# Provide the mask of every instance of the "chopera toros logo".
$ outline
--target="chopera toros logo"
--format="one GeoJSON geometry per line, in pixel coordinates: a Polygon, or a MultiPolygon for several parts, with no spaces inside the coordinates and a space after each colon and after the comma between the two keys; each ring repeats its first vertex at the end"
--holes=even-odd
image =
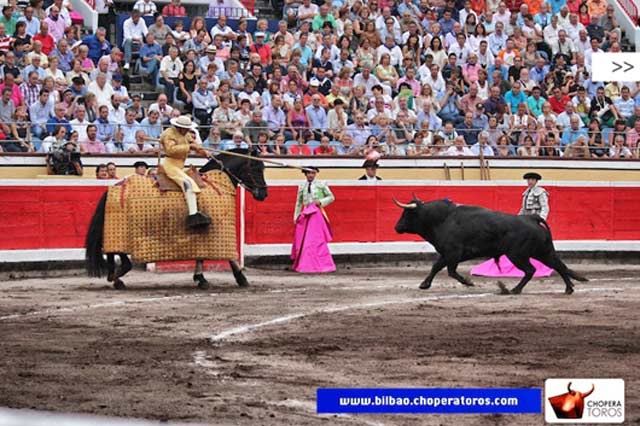
{"type": "Polygon", "coordinates": [[[624,419],[624,381],[620,379],[546,379],[545,384],[545,421],[551,423],[622,423],[624,419]]]}

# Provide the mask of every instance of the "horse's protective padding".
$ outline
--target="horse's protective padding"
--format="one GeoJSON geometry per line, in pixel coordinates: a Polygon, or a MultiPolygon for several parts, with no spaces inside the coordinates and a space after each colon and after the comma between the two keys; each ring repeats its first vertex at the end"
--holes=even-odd
{"type": "Polygon", "coordinates": [[[192,230],[186,227],[187,208],[183,192],[161,192],[151,178],[134,175],[130,177],[121,185],[109,188],[107,199],[103,246],[105,252],[124,252],[132,255],[134,261],[143,263],[161,261],[202,259],[221,260],[237,260],[236,211],[235,188],[226,174],[219,171],[210,171],[205,176],[206,185],[197,196],[199,210],[211,216],[212,225],[204,230],[192,230]]]}

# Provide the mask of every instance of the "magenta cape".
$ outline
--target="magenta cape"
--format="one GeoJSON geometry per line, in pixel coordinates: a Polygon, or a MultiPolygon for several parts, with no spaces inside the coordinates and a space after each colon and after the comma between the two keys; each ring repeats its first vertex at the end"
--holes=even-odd
{"type": "Polygon", "coordinates": [[[313,273],[334,272],[336,268],[329,250],[328,244],[332,239],[332,235],[329,224],[322,211],[316,204],[311,204],[303,209],[296,221],[295,226],[294,239],[292,247],[291,257],[294,262],[292,268],[294,271],[304,273],[313,273]]]}
{"type": "MultiPolygon", "coordinates": [[[[524,272],[513,265],[507,257],[504,255],[500,257],[499,262],[500,270],[493,259],[489,259],[483,263],[472,268],[471,275],[491,277],[524,277],[524,272]]],[[[548,277],[555,271],[542,263],[532,258],[529,260],[536,270],[533,277],[548,277]]]]}

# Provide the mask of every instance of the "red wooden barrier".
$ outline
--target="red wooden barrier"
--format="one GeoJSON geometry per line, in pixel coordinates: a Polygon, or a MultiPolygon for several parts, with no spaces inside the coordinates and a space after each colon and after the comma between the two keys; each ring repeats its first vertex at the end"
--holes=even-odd
{"type": "MultiPolygon", "coordinates": [[[[334,242],[367,242],[416,241],[420,238],[395,233],[394,226],[401,212],[392,202],[393,195],[402,201],[410,201],[413,191],[424,201],[447,197],[457,203],[478,205],[515,214],[519,208],[523,187],[507,186],[332,186],[337,201],[326,209],[333,225],[334,242]]],[[[0,186],[0,250],[63,248],[82,248],[89,223],[98,200],[106,188],[89,186],[0,186]]],[[[640,185],[635,187],[615,186],[545,186],[550,192],[551,213],[549,222],[556,240],[640,240],[640,185]]],[[[267,201],[257,202],[247,195],[246,214],[246,244],[265,244],[290,243],[293,230],[293,216],[296,188],[292,186],[270,186],[267,201]]]]}

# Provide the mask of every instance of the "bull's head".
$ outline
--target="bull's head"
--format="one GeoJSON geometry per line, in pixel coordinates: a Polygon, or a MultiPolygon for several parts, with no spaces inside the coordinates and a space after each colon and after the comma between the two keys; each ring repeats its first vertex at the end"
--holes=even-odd
{"type": "Polygon", "coordinates": [[[394,196],[393,200],[395,204],[399,207],[403,209],[403,213],[397,223],[395,227],[396,232],[401,234],[404,233],[418,233],[417,224],[417,211],[418,207],[421,202],[415,197],[410,203],[406,204],[399,202],[394,196]]]}
{"type": "Polygon", "coordinates": [[[591,389],[587,392],[582,392],[571,389],[571,382],[569,382],[567,386],[568,392],[563,394],[548,398],[549,401],[558,419],[578,419],[582,418],[584,407],[584,400],[594,391],[595,387],[593,384],[591,389]]]}

